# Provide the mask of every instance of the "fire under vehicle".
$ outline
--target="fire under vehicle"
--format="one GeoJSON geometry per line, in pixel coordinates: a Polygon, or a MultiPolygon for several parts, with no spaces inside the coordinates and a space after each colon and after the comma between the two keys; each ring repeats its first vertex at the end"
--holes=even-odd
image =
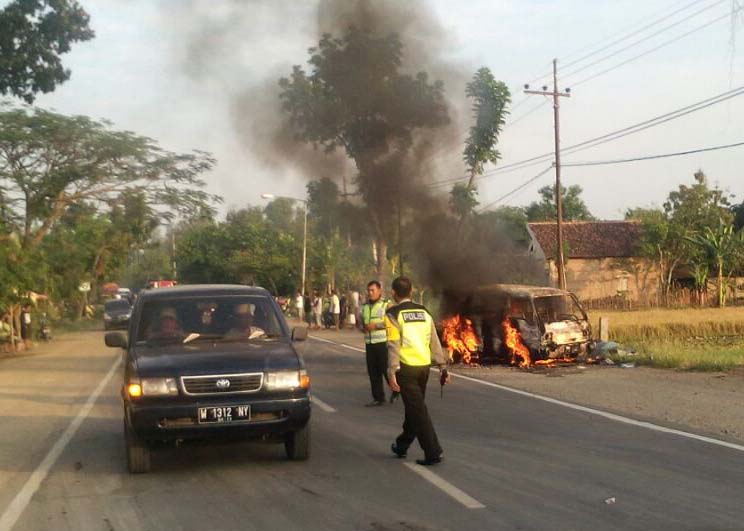
{"type": "Polygon", "coordinates": [[[574,294],[556,288],[505,284],[492,284],[477,288],[467,293],[447,293],[450,313],[441,323],[442,342],[449,350],[451,359],[465,363],[481,362],[508,363],[522,367],[546,365],[583,359],[588,355],[592,344],[592,330],[587,314],[574,294]]]}

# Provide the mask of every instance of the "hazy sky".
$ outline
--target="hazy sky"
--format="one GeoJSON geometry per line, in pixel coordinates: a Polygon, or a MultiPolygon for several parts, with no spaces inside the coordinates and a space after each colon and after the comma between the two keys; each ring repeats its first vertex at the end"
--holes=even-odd
{"type": "MultiPolygon", "coordinates": [[[[84,114],[113,121],[115,125],[157,139],[164,148],[180,151],[196,148],[213,152],[219,165],[208,177],[209,191],[224,196],[227,209],[261,203],[261,192],[303,196],[305,179],[289,169],[264,163],[253,145],[236,134],[252,117],[238,114],[232,102],[245,88],[271,82],[307,59],[307,49],[316,42],[316,5],[308,0],[263,2],[204,0],[82,0],[97,35],[93,41],[77,45],[63,59],[73,77],[52,94],[39,97],[36,103],[66,113],[84,114]]],[[[522,104],[521,85],[548,71],[553,56],[564,64],[664,15],[694,2],[659,0],[427,0],[450,35],[446,57],[471,73],[485,64],[514,91],[514,120],[541,103],[539,95],[522,104]]],[[[562,139],[565,145],[574,144],[701,100],[744,84],[744,30],[732,41],[731,18],[725,18],[668,46],[572,89],[572,98],[562,100],[562,139]]],[[[744,148],[634,164],[564,169],[565,184],[581,184],[589,209],[600,218],[620,218],[627,207],[661,204],[672,187],[691,182],[693,172],[702,167],[712,181],[734,195],[737,202],[744,200],[744,148]]],[[[744,141],[744,95],[730,101],[655,128],[567,157],[564,161],[612,159],[671,152],[744,141]]],[[[679,25],[560,82],[564,88],[728,13],[739,0],[701,0],[680,14],[580,64],[567,68],[569,72],[681,20],[679,25]]],[[[545,105],[504,131],[499,147],[505,164],[553,150],[552,107],[545,105]]],[[[480,184],[480,203],[488,203],[538,173],[548,164],[486,178],[480,184]]],[[[522,206],[536,197],[537,188],[551,182],[552,172],[503,203],[522,206]]],[[[462,99],[463,87],[447,87],[450,95],[462,99]]]]}

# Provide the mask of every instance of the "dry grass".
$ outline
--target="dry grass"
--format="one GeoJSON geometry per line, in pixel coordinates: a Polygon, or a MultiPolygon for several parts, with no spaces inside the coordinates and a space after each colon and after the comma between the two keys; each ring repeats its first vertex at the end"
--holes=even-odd
{"type": "Polygon", "coordinates": [[[615,362],[634,362],[640,365],[645,365],[660,368],[672,368],[685,370],[706,371],[725,371],[744,366],[744,343],[733,346],[697,345],[666,343],[651,343],[642,345],[639,352],[634,355],[624,355],[612,356],[615,362]]]}
{"type": "Polygon", "coordinates": [[[607,316],[609,320],[610,339],[639,350],[637,355],[620,359],[616,361],[634,361],[640,364],[658,367],[697,370],[729,370],[744,365],[744,307],[729,308],[683,309],[657,309],[622,312],[595,311],[591,316],[594,329],[598,335],[599,316],[607,316]]]}
{"type": "Polygon", "coordinates": [[[609,320],[610,338],[617,342],[678,341],[693,338],[701,339],[740,336],[744,336],[744,307],[733,308],[677,309],[655,309],[623,312],[613,311],[592,311],[591,318],[594,329],[598,335],[600,316],[607,316],[609,320]]]}

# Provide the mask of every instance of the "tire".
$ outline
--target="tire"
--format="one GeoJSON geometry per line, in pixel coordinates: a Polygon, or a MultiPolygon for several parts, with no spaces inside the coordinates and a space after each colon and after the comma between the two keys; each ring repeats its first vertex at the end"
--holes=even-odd
{"type": "Polygon", "coordinates": [[[146,443],[140,439],[128,425],[125,419],[124,424],[124,432],[127,457],[127,465],[128,469],[131,474],[148,473],[151,468],[151,461],[150,450],[146,443]]]}
{"type": "Polygon", "coordinates": [[[310,423],[308,422],[304,427],[287,435],[285,441],[285,449],[287,457],[291,460],[300,461],[308,459],[310,454],[310,423]]]}

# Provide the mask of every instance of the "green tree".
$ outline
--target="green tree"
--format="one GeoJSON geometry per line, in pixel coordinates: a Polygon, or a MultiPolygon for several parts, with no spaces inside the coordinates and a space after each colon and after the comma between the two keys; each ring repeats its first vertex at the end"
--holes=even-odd
{"type": "Polygon", "coordinates": [[[506,109],[511,100],[510,91],[504,82],[496,80],[488,68],[484,67],[478,70],[466,87],[466,96],[473,100],[473,112],[475,123],[470,129],[463,156],[470,175],[468,189],[473,187],[475,176],[483,173],[484,166],[487,162],[496,163],[500,157],[500,153],[496,148],[499,136],[505,123],[505,118],[508,113],[506,109]]]}
{"type": "Polygon", "coordinates": [[[60,56],[70,51],[71,43],[90,40],[95,36],[89,25],[89,16],[76,0],[13,0],[0,11],[0,94],[16,96],[31,104],[39,92],[52,92],[57,85],[69,79],[71,72],[63,67],[60,56]]]}
{"type": "Polygon", "coordinates": [[[36,247],[72,205],[88,202],[95,204],[109,204],[116,201],[122,193],[137,194],[150,206],[165,206],[186,216],[218,199],[204,192],[200,175],[212,168],[214,161],[207,153],[176,154],[163,150],[152,140],[132,133],[111,130],[108,123],[95,121],[83,116],[67,116],[39,109],[11,109],[0,112],[0,187],[7,196],[20,198],[19,202],[4,205],[11,210],[8,218],[16,223],[25,250],[36,247]]]}
{"type": "MultiPolygon", "coordinates": [[[[562,212],[564,221],[589,221],[597,219],[591,213],[581,197],[583,190],[579,185],[573,185],[567,188],[561,186],[562,196],[562,212]]],[[[551,185],[541,188],[538,192],[541,198],[540,201],[535,201],[529,204],[526,208],[527,217],[530,222],[539,221],[555,221],[557,216],[555,201],[555,185],[551,185]]]]}
{"type": "Polygon", "coordinates": [[[430,83],[426,73],[420,72],[414,76],[402,73],[403,47],[398,35],[380,36],[351,26],[341,37],[324,34],[317,47],[310,49],[310,72],[306,73],[300,66],[295,66],[290,77],[279,80],[283,110],[287,112],[300,140],[324,148],[329,152],[340,148],[354,161],[358,170],[357,185],[373,230],[377,249],[376,269],[381,278],[384,274],[388,243],[396,235],[397,223],[393,216],[386,215],[392,191],[402,200],[409,198],[406,187],[413,185],[404,178],[404,161],[412,145],[414,129],[441,127],[449,122],[443,84],[438,81],[430,83]]]}
{"type": "Polygon", "coordinates": [[[467,185],[462,183],[456,183],[453,187],[450,193],[449,203],[452,210],[458,217],[461,221],[466,217],[472,213],[479,203],[477,199],[477,190],[471,188],[467,185]]]}
{"type": "MultiPolygon", "coordinates": [[[[719,224],[730,225],[733,219],[728,199],[720,189],[709,187],[706,175],[700,170],[694,174],[694,185],[681,185],[675,190],[671,191],[662,209],[631,209],[626,214],[626,219],[639,219],[643,224],[643,234],[641,248],[645,255],[656,259],[660,269],[662,299],[667,303],[675,273],[682,266],[697,267],[706,260],[704,247],[691,241],[694,236],[706,233],[707,228],[715,229],[719,224]]],[[[702,280],[702,275],[697,276],[702,280]]]]}
{"type": "Polygon", "coordinates": [[[687,237],[688,241],[702,250],[707,261],[707,265],[712,267],[716,274],[717,284],[717,299],[719,308],[725,306],[726,298],[726,282],[744,245],[744,232],[735,232],[733,225],[726,223],[720,219],[716,227],[705,226],[702,231],[687,237]]]}

